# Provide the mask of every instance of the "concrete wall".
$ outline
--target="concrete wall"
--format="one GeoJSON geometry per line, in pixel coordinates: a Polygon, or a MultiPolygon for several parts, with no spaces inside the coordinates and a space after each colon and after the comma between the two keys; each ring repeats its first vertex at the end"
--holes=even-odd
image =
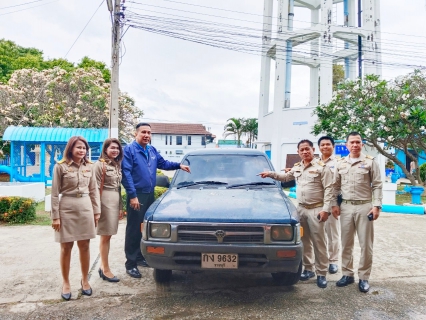
{"type": "Polygon", "coordinates": [[[263,151],[271,150],[271,159],[272,163],[276,169],[285,167],[287,154],[293,154],[297,153],[297,143],[303,139],[308,139],[316,143],[317,138],[310,133],[317,118],[311,115],[315,107],[304,107],[302,108],[289,108],[279,109],[264,116],[259,118],[259,127],[263,128],[259,131],[258,144],[258,148],[263,151]]]}
{"type": "Polygon", "coordinates": [[[45,186],[44,182],[0,182],[0,196],[16,196],[30,198],[34,199],[37,202],[43,201],[45,197],[45,186]]]}

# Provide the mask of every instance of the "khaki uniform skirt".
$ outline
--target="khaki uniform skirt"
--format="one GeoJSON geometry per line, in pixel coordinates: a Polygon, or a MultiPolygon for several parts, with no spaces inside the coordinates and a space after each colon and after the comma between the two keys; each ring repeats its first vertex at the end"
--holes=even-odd
{"type": "Polygon", "coordinates": [[[59,202],[59,208],[60,222],[61,224],[59,232],[55,232],[55,241],[60,243],[91,239],[96,237],[93,209],[91,199],[89,196],[78,198],[76,197],[62,196],[59,202]]]}
{"type": "Polygon", "coordinates": [[[97,229],[97,235],[113,235],[117,234],[118,228],[119,219],[120,197],[120,193],[116,190],[111,190],[105,189],[102,191],[101,202],[101,214],[97,229]]]}

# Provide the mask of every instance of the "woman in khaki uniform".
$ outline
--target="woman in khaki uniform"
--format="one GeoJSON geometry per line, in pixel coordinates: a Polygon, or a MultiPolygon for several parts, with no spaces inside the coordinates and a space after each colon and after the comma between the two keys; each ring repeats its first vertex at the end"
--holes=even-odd
{"type": "Polygon", "coordinates": [[[112,274],[109,266],[108,257],[109,253],[111,236],[117,234],[119,219],[122,219],[123,215],[122,204],[120,192],[121,180],[121,161],[123,157],[123,152],[122,147],[118,139],[114,138],[110,138],[104,141],[101,155],[99,161],[95,163],[94,170],[98,186],[100,188],[101,200],[101,215],[98,226],[97,234],[101,236],[100,243],[100,250],[101,264],[98,271],[101,278],[110,282],[119,282],[118,278],[112,274]]]}
{"type": "Polygon", "coordinates": [[[92,290],[88,281],[88,276],[90,260],[90,253],[89,249],[90,239],[96,237],[96,232],[95,228],[100,216],[100,205],[99,192],[96,183],[96,178],[92,171],[92,164],[87,158],[87,153],[89,146],[86,140],[80,136],[74,136],[69,139],[65,149],[63,158],[55,165],[52,182],[52,191],[51,195],[52,207],[51,215],[52,221],[52,227],[55,231],[55,241],[61,244],[60,262],[63,281],[61,297],[66,300],[71,299],[71,288],[69,280],[71,253],[75,240],[79,249],[82,276],[81,283],[82,294],[90,296],[92,294],[92,290]]]}

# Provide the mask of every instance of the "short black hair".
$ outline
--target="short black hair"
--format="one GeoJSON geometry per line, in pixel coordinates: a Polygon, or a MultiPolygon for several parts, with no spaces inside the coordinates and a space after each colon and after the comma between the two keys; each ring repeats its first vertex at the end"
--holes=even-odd
{"type": "Polygon", "coordinates": [[[143,123],[139,123],[136,125],[136,129],[137,129],[142,126],[147,126],[151,127],[150,124],[146,123],[141,122],[143,123]]]}
{"type": "Polygon", "coordinates": [[[335,142],[333,138],[329,136],[323,136],[319,138],[318,142],[318,146],[320,146],[321,142],[321,141],[325,140],[329,140],[331,143],[333,147],[335,144],[335,142]]]}
{"type": "Polygon", "coordinates": [[[300,141],[299,142],[297,146],[297,149],[299,149],[299,146],[304,143],[308,143],[310,147],[314,148],[312,147],[314,147],[313,142],[307,139],[304,139],[300,141]]]}
{"type": "Polygon", "coordinates": [[[350,136],[360,136],[362,141],[362,136],[359,132],[353,131],[354,132],[350,132],[347,136],[346,138],[346,142],[347,142],[350,136]]]}

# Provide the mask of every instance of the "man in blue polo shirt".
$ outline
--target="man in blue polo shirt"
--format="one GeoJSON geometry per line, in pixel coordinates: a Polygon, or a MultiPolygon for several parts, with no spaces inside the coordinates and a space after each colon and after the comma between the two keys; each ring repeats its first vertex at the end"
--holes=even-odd
{"type": "Polygon", "coordinates": [[[127,196],[127,221],[125,241],[126,267],[126,272],[132,277],[141,279],[141,275],[137,267],[138,263],[143,266],[147,266],[146,262],[140,251],[141,233],[141,224],[143,221],[145,213],[150,205],[154,202],[154,190],[156,183],[156,169],[171,170],[181,169],[187,172],[191,172],[189,166],[165,160],[150,143],[151,139],[151,126],[147,123],[139,123],[136,127],[135,141],[125,147],[123,151],[124,155],[122,163],[122,183],[126,190],[127,196]]]}

